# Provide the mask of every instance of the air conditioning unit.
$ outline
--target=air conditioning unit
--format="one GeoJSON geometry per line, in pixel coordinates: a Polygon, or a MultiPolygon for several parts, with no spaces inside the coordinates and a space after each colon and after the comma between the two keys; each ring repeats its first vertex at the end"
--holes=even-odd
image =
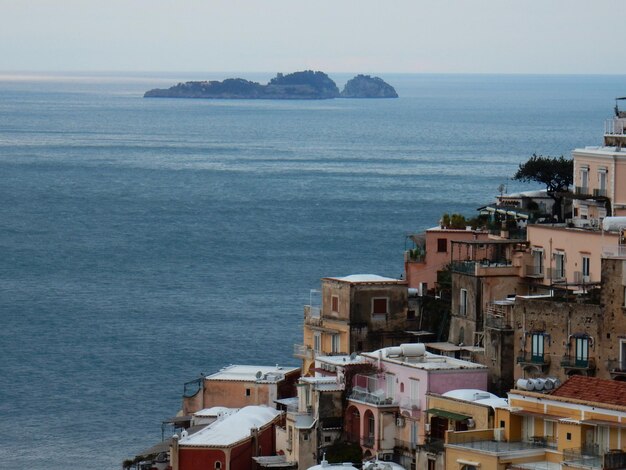
{"type": "Polygon", "coordinates": [[[467,427],[471,429],[472,428],[474,428],[476,424],[475,423],[474,419],[470,418],[468,419],[467,420],[467,427]]]}
{"type": "Polygon", "coordinates": [[[397,427],[404,427],[405,425],[405,419],[402,417],[397,417],[396,419],[396,423],[397,427]]]}
{"type": "Polygon", "coordinates": [[[431,425],[429,423],[425,423],[424,426],[425,433],[430,433],[431,429],[431,425]]]}

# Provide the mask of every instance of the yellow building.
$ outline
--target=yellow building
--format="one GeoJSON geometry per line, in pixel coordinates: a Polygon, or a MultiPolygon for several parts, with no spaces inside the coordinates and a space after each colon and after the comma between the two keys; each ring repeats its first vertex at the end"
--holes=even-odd
{"type": "Polygon", "coordinates": [[[626,383],[583,376],[575,376],[549,394],[517,390],[509,393],[509,407],[496,409],[495,428],[486,430],[451,432],[446,433],[446,470],[470,470],[539,469],[552,470],[568,468],[601,469],[609,470],[626,468],[626,383]]]}

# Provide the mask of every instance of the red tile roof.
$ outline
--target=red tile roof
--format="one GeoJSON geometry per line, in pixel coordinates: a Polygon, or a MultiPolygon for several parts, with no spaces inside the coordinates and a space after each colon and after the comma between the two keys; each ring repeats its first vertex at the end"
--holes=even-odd
{"type": "Polygon", "coordinates": [[[574,375],[551,393],[552,396],[582,400],[607,405],[626,406],[626,382],[574,375]]]}

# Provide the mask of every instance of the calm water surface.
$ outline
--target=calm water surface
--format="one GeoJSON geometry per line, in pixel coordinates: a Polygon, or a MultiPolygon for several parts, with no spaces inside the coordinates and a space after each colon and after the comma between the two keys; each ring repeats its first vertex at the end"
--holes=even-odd
{"type": "MultiPolygon", "coordinates": [[[[444,212],[460,212],[470,216],[481,205],[492,200],[499,184],[507,184],[510,191],[529,188],[508,180],[519,164],[532,154],[567,155],[575,147],[601,144],[604,119],[611,117],[613,99],[626,91],[626,76],[522,76],[384,75],[402,96],[398,100],[268,101],[233,101],[142,99],[143,91],[185,79],[224,78],[228,75],[31,77],[0,75],[0,441],[0,460],[5,468],[51,469],[84,468],[115,469],[126,458],[160,440],[160,421],[179,410],[183,382],[231,363],[298,364],[291,356],[292,344],[301,341],[302,306],[321,277],[363,273],[400,276],[406,234],[433,226],[444,212]]],[[[340,87],[350,77],[334,76],[340,87]]]]}

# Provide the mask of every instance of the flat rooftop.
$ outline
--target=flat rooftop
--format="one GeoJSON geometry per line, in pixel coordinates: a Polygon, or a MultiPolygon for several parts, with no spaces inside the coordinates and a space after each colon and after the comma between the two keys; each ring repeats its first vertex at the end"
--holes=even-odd
{"type": "Polygon", "coordinates": [[[219,381],[239,381],[248,382],[275,383],[284,379],[284,375],[300,370],[296,367],[270,366],[248,365],[230,365],[213,374],[205,377],[204,380],[219,381]]]}

